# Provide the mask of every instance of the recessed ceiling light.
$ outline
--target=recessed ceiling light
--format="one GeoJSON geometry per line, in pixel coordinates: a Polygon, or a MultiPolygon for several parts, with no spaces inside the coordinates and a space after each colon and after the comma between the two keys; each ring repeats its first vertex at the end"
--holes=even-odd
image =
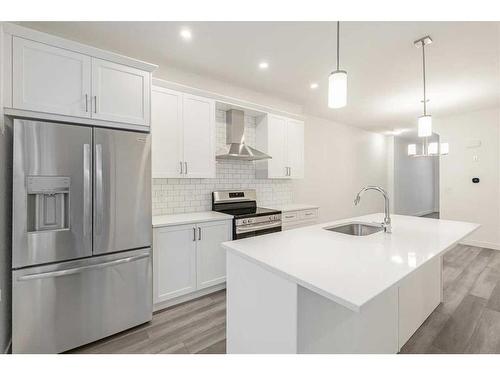
{"type": "Polygon", "coordinates": [[[263,61],[261,62],[260,62],[258,66],[259,66],[260,69],[264,70],[268,68],[269,66],[269,64],[267,62],[263,61]]]}
{"type": "Polygon", "coordinates": [[[185,40],[191,40],[192,38],[192,34],[190,30],[188,29],[182,29],[180,32],[180,36],[185,40]]]}
{"type": "Polygon", "coordinates": [[[311,89],[315,89],[319,87],[318,83],[311,83],[310,86],[311,89]]]}

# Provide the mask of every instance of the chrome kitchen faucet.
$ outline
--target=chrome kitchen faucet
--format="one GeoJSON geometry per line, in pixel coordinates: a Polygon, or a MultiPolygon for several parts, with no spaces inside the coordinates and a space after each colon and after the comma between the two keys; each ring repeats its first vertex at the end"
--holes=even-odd
{"type": "Polygon", "coordinates": [[[381,226],[384,228],[384,232],[388,233],[392,232],[391,220],[390,215],[390,206],[389,197],[386,191],[382,188],[378,186],[366,186],[358,192],[354,201],[354,204],[357,205],[359,204],[361,197],[365,191],[372,190],[378,191],[383,195],[385,202],[385,208],[384,206],[385,214],[384,220],[381,226]]]}

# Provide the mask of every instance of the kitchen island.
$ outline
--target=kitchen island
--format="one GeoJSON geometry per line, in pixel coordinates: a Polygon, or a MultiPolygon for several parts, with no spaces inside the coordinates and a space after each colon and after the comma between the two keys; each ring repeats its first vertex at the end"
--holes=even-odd
{"type": "Polygon", "coordinates": [[[364,236],[354,236],[323,229],[349,222],[382,222],[384,214],[374,214],[282,232],[224,243],[227,253],[227,353],[396,353],[442,300],[442,255],[478,228],[478,224],[396,215],[392,215],[392,233],[379,232],[364,236]]]}

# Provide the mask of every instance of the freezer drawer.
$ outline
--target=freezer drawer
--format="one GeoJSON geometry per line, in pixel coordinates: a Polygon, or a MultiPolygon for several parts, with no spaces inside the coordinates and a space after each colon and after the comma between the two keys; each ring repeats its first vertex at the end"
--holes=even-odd
{"type": "Polygon", "coordinates": [[[151,248],[144,249],[56,264],[13,271],[12,322],[13,329],[12,348],[13,353],[59,353],[91,342],[146,322],[152,319],[152,289],[151,248]]]}

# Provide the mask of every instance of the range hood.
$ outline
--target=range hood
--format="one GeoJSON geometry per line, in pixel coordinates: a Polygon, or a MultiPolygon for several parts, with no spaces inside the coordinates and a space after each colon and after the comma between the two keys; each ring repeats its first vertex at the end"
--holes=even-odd
{"type": "Polygon", "coordinates": [[[249,161],[269,159],[272,157],[245,144],[244,137],[244,113],[242,110],[232,109],[227,111],[226,112],[226,144],[230,146],[226,152],[216,156],[216,159],[221,160],[245,160],[249,161]]]}

